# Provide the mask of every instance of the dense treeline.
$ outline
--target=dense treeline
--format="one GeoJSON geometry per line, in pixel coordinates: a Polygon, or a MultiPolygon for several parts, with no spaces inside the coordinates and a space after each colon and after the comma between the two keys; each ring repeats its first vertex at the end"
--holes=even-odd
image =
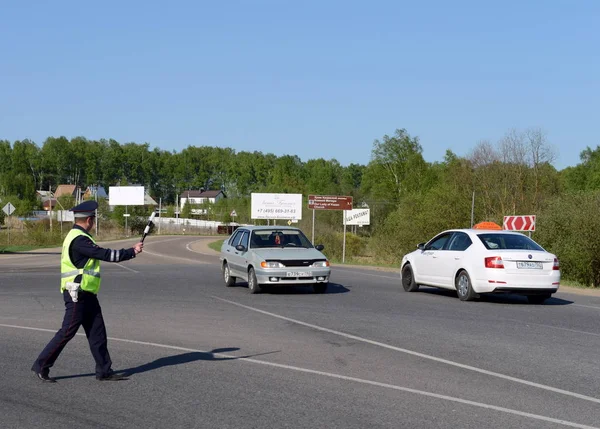
{"type": "MultiPolygon", "coordinates": [[[[371,226],[357,229],[351,245],[380,262],[397,263],[402,254],[443,229],[471,226],[471,201],[475,194],[474,221],[494,221],[501,224],[504,214],[536,214],[538,222],[534,238],[547,248],[559,254],[565,275],[584,283],[600,285],[600,237],[600,221],[596,221],[600,194],[600,148],[583,150],[580,164],[558,171],[553,167],[554,153],[540,130],[509,131],[499,142],[479,142],[467,156],[458,156],[449,149],[442,161],[431,163],[424,160],[419,139],[401,128],[393,134],[374,141],[371,158],[363,164],[340,165],[336,160],[314,159],[304,161],[293,155],[277,156],[260,152],[237,152],[229,148],[190,146],[180,152],[150,149],[149,144],[121,143],[111,140],[90,140],[83,138],[50,137],[40,146],[30,141],[0,141],[0,196],[13,196],[21,201],[17,209],[22,213],[37,208],[35,190],[54,190],[60,184],[75,184],[81,187],[97,184],[107,188],[116,184],[142,184],[154,198],[161,198],[165,204],[173,204],[178,194],[189,189],[223,189],[229,198],[220,204],[227,210],[235,201],[237,207],[245,207],[237,221],[249,221],[249,197],[252,192],[353,195],[356,207],[365,204],[371,208],[371,226]]],[[[319,217],[319,233],[333,244],[329,251],[336,252],[341,227],[340,214],[320,212],[319,217]]],[[[303,229],[311,226],[308,212],[300,223],[303,229]]]]}
{"type": "Polygon", "coordinates": [[[132,143],[120,144],[113,140],[94,141],[79,137],[69,140],[64,137],[46,139],[41,148],[29,140],[10,142],[0,140],[0,195],[16,195],[22,199],[35,199],[35,190],[54,190],[60,184],[73,184],[82,187],[98,184],[107,188],[119,184],[143,184],[152,195],[173,203],[177,194],[190,189],[224,189],[229,197],[246,196],[253,192],[295,192],[313,189],[320,192],[347,193],[360,186],[360,179],[364,167],[356,165],[343,167],[336,161],[327,161],[320,159],[303,162],[296,156],[277,156],[260,152],[236,152],[232,149],[212,147],[189,147],[178,153],[156,149],[150,150],[149,145],[132,143]]]}

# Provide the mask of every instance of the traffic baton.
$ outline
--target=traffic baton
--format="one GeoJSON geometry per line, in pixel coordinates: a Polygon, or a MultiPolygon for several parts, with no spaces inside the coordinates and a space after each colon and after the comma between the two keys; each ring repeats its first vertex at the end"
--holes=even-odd
{"type": "Polygon", "coordinates": [[[153,222],[152,222],[156,214],[157,213],[153,211],[144,230],[142,238],[141,237],[141,242],[143,243],[146,236],[149,232],[153,224],[153,222]]]}

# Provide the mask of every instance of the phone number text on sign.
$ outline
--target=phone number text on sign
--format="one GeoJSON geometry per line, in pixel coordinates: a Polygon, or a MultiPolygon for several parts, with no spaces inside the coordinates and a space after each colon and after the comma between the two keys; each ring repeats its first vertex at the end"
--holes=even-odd
{"type": "Polygon", "coordinates": [[[265,209],[258,209],[257,212],[259,213],[272,214],[276,213],[279,214],[283,213],[284,214],[296,214],[296,210],[294,209],[281,209],[267,208],[265,209]]]}

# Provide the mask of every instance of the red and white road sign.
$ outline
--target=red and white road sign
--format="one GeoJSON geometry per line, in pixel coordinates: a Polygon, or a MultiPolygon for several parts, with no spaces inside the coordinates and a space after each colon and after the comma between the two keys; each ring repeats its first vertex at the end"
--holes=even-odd
{"type": "Polygon", "coordinates": [[[522,216],[504,216],[503,227],[504,230],[523,231],[535,231],[536,215],[524,215],[522,216]]]}

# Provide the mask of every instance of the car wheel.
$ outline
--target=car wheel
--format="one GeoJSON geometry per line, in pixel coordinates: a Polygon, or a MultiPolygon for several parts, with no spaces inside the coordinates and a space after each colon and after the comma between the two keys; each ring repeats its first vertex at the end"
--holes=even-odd
{"type": "Polygon", "coordinates": [[[540,295],[528,295],[527,298],[529,303],[532,304],[541,304],[545,301],[551,297],[551,294],[542,294],[540,295]]]}
{"type": "Polygon", "coordinates": [[[255,294],[260,293],[262,289],[260,285],[259,285],[256,277],[254,268],[250,267],[248,273],[248,287],[250,291],[250,293],[255,294]]]}
{"type": "Polygon", "coordinates": [[[236,277],[231,276],[231,273],[228,265],[225,261],[222,266],[222,269],[223,279],[227,287],[230,287],[236,284],[236,277]]]}
{"type": "Polygon", "coordinates": [[[405,291],[410,292],[414,292],[419,289],[419,285],[415,281],[413,274],[412,268],[410,264],[403,266],[401,279],[402,285],[405,291]]]}
{"type": "Polygon", "coordinates": [[[313,291],[318,294],[321,294],[326,292],[328,285],[328,283],[320,283],[313,285],[313,291]]]}
{"type": "Polygon", "coordinates": [[[474,299],[478,297],[478,294],[474,291],[468,273],[463,270],[456,276],[455,284],[458,296],[461,301],[469,301],[474,299]]]}

